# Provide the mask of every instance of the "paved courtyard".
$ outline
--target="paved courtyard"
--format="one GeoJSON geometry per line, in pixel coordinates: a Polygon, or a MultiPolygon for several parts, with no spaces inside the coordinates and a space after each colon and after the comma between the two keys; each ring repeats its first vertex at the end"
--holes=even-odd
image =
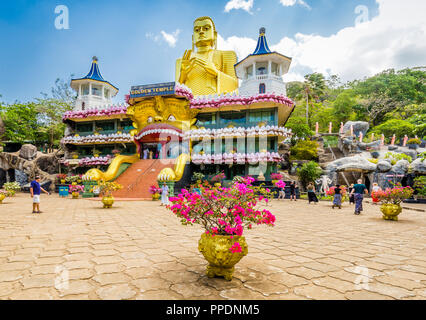
{"type": "Polygon", "coordinates": [[[141,201],[116,202],[114,208],[105,210],[98,201],[85,200],[59,199],[57,195],[42,196],[41,215],[31,215],[31,197],[27,194],[19,194],[14,198],[7,198],[0,207],[0,299],[426,299],[426,212],[403,210],[399,222],[383,221],[378,207],[366,203],[364,213],[356,217],[347,203],[342,210],[332,209],[329,202],[308,206],[306,201],[274,201],[271,208],[277,219],[275,228],[261,226],[246,232],[249,254],[237,265],[233,280],[229,282],[222,279],[209,279],[204,275],[205,263],[197,248],[199,238],[202,231],[199,226],[186,227],[179,224],[179,220],[157,202],[141,201]]]}

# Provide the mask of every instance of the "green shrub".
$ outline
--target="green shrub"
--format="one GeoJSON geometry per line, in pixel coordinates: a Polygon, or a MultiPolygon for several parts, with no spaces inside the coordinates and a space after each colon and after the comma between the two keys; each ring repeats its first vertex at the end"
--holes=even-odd
{"type": "Polygon", "coordinates": [[[391,164],[394,165],[397,161],[402,160],[407,160],[410,164],[412,161],[412,157],[402,153],[398,153],[388,152],[385,154],[385,158],[387,159],[391,159],[391,164]]]}
{"type": "Polygon", "coordinates": [[[414,184],[413,186],[415,190],[416,190],[418,195],[426,196],[426,176],[420,176],[414,179],[414,184]]]}
{"type": "Polygon", "coordinates": [[[415,144],[419,145],[421,144],[421,140],[417,138],[412,138],[408,140],[407,143],[408,144],[415,144]]]}
{"type": "Polygon", "coordinates": [[[314,181],[320,177],[322,173],[322,170],[316,162],[312,161],[309,162],[305,163],[304,163],[301,168],[298,169],[297,172],[298,177],[304,188],[306,188],[307,184],[314,181]]]}
{"type": "Polygon", "coordinates": [[[318,145],[317,141],[301,140],[296,143],[296,145],[290,148],[290,160],[314,160],[318,159],[318,145]]]}

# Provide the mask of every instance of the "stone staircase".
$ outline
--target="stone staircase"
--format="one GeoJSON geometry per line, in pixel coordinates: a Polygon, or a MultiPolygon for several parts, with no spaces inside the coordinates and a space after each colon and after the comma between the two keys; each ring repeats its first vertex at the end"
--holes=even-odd
{"type": "Polygon", "coordinates": [[[171,160],[149,159],[147,160],[140,160],[132,165],[116,179],[116,182],[123,185],[123,189],[117,191],[112,194],[115,198],[138,199],[151,199],[151,195],[149,192],[149,187],[154,184],[157,185],[157,176],[162,169],[168,167],[172,169],[175,161],[171,160]]]}

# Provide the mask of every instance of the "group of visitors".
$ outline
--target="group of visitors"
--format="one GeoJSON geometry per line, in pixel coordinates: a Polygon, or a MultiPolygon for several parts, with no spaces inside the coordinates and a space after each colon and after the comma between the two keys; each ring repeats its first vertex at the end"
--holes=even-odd
{"type": "MultiPolygon", "coordinates": [[[[290,190],[290,200],[293,201],[297,201],[296,196],[296,182],[292,180],[289,186],[290,190]]],[[[280,187],[279,190],[278,200],[283,199],[284,201],[286,194],[285,196],[285,191],[284,187],[280,187]]]]}
{"type": "MultiPolygon", "coordinates": [[[[354,214],[359,215],[363,209],[362,203],[363,205],[364,194],[368,194],[368,188],[363,184],[361,179],[358,179],[356,184],[352,184],[349,188],[349,204],[355,204],[354,214]]],[[[342,207],[343,187],[339,184],[334,187],[334,192],[332,208],[338,207],[340,210],[342,207]]],[[[307,185],[308,203],[312,203],[316,204],[319,202],[315,192],[315,187],[312,182],[307,185]]],[[[380,188],[376,182],[373,185],[372,192],[380,190],[380,188]]],[[[372,195],[373,203],[377,203],[379,200],[372,195]]]]}

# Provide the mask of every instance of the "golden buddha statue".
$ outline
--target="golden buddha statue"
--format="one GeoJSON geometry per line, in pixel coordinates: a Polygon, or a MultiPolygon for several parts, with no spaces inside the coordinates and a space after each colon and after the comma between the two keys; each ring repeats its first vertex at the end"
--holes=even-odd
{"type": "Polygon", "coordinates": [[[192,44],[192,50],[186,50],[182,58],[178,59],[176,63],[176,81],[186,85],[190,88],[195,96],[200,95],[219,94],[232,92],[238,88],[238,80],[236,76],[234,66],[237,61],[237,57],[234,51],[223,51],[217,50],[217,32],[213,20],[209,17],[200,17],[195,20],[194,24],[192,44]]]}

